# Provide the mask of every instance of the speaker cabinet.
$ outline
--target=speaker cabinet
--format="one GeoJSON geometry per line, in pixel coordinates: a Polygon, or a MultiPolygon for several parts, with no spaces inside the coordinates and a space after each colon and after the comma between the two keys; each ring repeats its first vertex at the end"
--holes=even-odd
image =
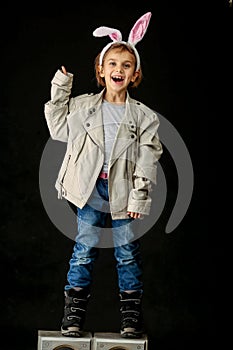
{"type": "Polygon", "coordinates": [[[68,337],[62,336],[62,335],[60,331],[49,331],[39,330],[38,333],[38,350],[90,350],[91,348],[92,337],[92,333],[87,332],[82,334],[84,335],[83,336],[79,338],[68,337]]]}
{"type": "Polygon", "coordinates": [[[146,335],[143,335],[141,338],[137,339],[125,339],[121,337],[119,333],[106,333],[98,332],[93,334],[93,343],[92,350],[148,350],[148,340],[146,335]]]}

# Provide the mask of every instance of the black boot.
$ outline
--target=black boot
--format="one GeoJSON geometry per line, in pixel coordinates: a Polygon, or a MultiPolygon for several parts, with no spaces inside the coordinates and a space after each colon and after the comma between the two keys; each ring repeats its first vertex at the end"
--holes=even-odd
{"type": "Polygon", "coordinates": [[[64,316],[62,320],[62,325],[61,329],[62,335],[72,337],[80,337],[82,334],[83,327],[85,319],[88,300],[90,296],[88,292],[83,289],[79,291],[73,289],[65,291],[65,299],[64,316]]]}
{"type": "Polygon", "coordinates": [[[143,333],[143,327],[142,306],[141,308],[142,300],[142,293],[138,291],[134,291],[136,292],[128,293],[124,292],[120,293],[120,303],[121,323],[121,327],[120,332],[122,337],[127,338],[139,338],[143,333]]]}

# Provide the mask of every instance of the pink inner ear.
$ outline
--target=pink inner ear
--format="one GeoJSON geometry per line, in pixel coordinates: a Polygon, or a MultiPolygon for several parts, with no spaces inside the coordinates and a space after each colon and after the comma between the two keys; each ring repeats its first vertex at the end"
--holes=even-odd
{"type": "Polygon", "coordinates": [[[115,32],[109,35],[109,37],[114,41],[120,41],[121,39],[121,35],[118,34],[118,32],[115,32]]]}
{"type": "Polygon", "coordinates": [[[148,12],[137,20],[130,32],[128,41],[134,45],[142,39],[145,34],[146,31],[150,21],[151,15],[152,15],[151,12],[148,12]]]}

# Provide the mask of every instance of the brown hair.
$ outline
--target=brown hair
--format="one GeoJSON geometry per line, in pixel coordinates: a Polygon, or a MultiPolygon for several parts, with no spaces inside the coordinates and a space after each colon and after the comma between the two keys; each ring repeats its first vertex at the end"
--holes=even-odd
{"type": "MultiPolygon", "coordinates": [[[[110,47],[106,52],[104,55],[103,60],[103,64],[106,55],[110,50],[118,48],[121,52],[126,51],[130,52],[134,56],[135,60],[135,70],[136,68],[136,57],[132,48],[128,45],[121,43],[115,43],[110,46],[110,47]]],[[[97,81],[98,85],[100,85],[104,87],[106,86],[105,81],[105,79],[100,76],[99,71],[99,62],[100,52],[95,59],[95,74],[97,81]]],[[[141,67],[140,67],[138,71],[139,75],[138,76],[134,82],[130,83],[129,87],[134,88],[138,86],[141,82],[143,77],[141,67]]]]}

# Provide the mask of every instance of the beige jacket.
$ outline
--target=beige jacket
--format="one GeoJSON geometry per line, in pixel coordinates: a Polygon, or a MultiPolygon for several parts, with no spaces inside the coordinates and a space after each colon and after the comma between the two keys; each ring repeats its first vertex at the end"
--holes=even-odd
{"type": "MultiPolygon", "coordinates": [[[[104,162],[104,138],[101,106],[104,89],[99,94],[86,94],[75,97],[70,97],[73,79],[73,74],[64,75],[59,69],[52,80],[51,95],[51,100],[45,104],[45,115],[51,138],[58,141],[67,142],[67,150],[55,184],[59,198],[63,197],[80,208],[86,204],[92,192],[104,162]]],[[[145,105],[133,99],[127,94],[125,114],[119,127],[110,158],[108,176],[109,202],[112,219],[121,219],[128,218],[127,211],[136,212],[146,215],[150,213],[151,199],[149,194],[151,189],[151,183],[156,183],[157,162],[162,154],[162,147],[157,133],[159,122],[157,114],[145,105]]]]}

